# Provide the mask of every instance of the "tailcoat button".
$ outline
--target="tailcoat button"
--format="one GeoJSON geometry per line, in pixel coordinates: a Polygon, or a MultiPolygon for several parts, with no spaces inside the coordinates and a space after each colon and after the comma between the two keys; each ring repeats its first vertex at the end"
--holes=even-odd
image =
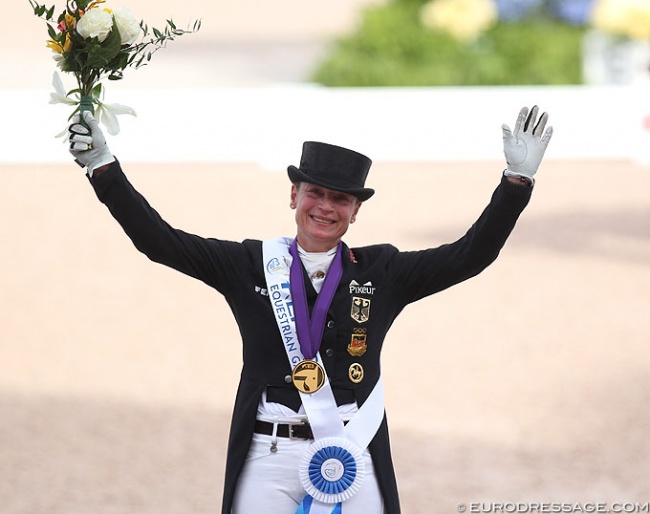
{"type": "Polygon", "coordinates": [[[291,383],[292,382],[292,378],[291,375],[287,375],[284,377],[284,381],[287,383],[291,383]]]}
{"type": "Polygon", "coordinates": [[[334,356],[334,352],[335,353],[333,348],[328,348],[325,353],[327,357],[331,357],[334,356]]]}
{"type": "Polygon", "coordinates": [[[334,328],[335,324],[336,323],[332,320],[329,320],[327,324],[327,328],[334,328]]]}

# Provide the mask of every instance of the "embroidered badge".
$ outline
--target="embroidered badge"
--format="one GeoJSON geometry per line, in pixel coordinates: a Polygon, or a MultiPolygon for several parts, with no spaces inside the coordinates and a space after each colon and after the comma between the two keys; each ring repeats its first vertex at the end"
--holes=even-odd
{"type": "Polygon", "coordinates": [[[364,323],[368,321],[371,302],[371,300],[365,298],[359,297],[352,297],[351,318],[358,323],[364,323]]]}

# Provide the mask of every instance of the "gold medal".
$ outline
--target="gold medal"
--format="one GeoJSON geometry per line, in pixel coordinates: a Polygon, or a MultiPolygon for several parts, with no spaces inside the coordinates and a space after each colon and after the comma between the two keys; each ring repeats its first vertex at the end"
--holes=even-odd
{"type": "Polygon", "coordinates": [[[354,383],[359,383],[363,380],[364,376],[364,370],[361,364],[357,363],[353,363],[349,368],[349,379],[354,383]]]}
{"type": "Polygon", "coordinates": [[[292,380],[295,387],[301,392],[309,394],[316,392],[322,387],[325,381],[325,372],[322,366],[314,360],[303,360],[295,366],[292,372],[292,380]]]}

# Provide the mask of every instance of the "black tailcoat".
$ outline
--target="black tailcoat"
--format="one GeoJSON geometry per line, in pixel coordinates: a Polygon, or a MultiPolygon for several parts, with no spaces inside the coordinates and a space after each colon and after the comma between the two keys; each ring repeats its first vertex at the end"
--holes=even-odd
{"type": "MultiPolygon", "coordinates": [[[[489,204],[468,232],[456,242],[431,249],[403,252],[388,244],[377,245],[350,249],[344,245],[342,277],[329,311],[320,351],[338,404],[357,402],[361,406],[369,395],[380,375],[380,354],[385,336],[396,317],[406,305],[465,280],[479,273],[495,259],[529,200],[532,189],[510,183],[504,178],[495,191],[489,204]],[[353,383],[348,375],[352,363],[361,363],[366,374],[360,383],[353,383]],[[347,349],[353,340],[367,348],[362,356],[353,357],[347,349]]],[[[278,401],[297,410],[300,401],[297,391],[285,380],[291,371],[266,289],[262,258],[262,243],[258,240],[245,240],[241,243],[201,237],[174,228],[167,224],[127,180],[117,161],[106,172],[90,180],[98,197],[107,207],[137,248],[151,259],[202,281],[223,294],[238,324],[243,344],[243,367],[232,418],[229,441],[222,514],[230,514],[235,488],[249,449],[261,394],[266,387],[269,401],[278,401]]],[[[398,514],[400,510],[397,488],[391,455],[387,422],[385,417],[369,447],[388,514],[398,514]]],[[[311,308],[317,296],[307,279],[308,300],[311,308]]]]}

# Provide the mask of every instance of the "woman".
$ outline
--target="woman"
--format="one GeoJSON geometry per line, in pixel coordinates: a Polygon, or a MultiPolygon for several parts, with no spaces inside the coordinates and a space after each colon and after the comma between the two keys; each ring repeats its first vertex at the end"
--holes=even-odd
{"type": "Polygon", "coordinates": [[[91,113],[84,113],[87,129],[75,118],[70,128],[70,151],[81,166],[87,167],[89,179],[98,196],[137,247],[151,259],[203,281],[225,296],[240,329],[243,347],[243,367],[230,430],[222,514],[327,512],[399,514],[400,509],[383,400],[380,359],[384,339],[395,318],[407,305],[478,274],[495,260],[531,196],[534,178],[552,134],[546,112],[538,117],[538,106],[521,109],[513,131],[503,124],[504,149],[507,167],[487,207],[465,235],[453,244],[405,253],[388,244],[349,248],[342,240],[351,223],[355,223],[363,202],[371,198],[375,190],[364,186],[372,163],[366,156],[338,146],[317,142],[304,143],[299,167],[289,166],[290,205],[295,211],[296,235],[267,241],[245,239],[241,243],[201,237],[171,227],[128,182],[91,113]]]}

